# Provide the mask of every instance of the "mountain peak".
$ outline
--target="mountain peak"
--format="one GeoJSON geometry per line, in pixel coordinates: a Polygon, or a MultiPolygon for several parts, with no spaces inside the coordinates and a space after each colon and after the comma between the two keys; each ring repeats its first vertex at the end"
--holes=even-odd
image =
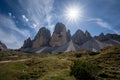
{"type": "Polygon", "coordinates": [[[31,48],[32,46],[32,41],[30,37],[28,37],[24,42],[23,46],[21,47],[24,48],[31,48]]]}
{"type": "Polygon", "coordinates": [[[78,29],[72,37],[72,41],[77,44],[79,45],[83,44],[86,40],[86,36],[82,30],[78,29]]]}
{"type": "Polygon", "coordinates": [[[98,36],[103,37],[105,36],[103,32],[98,36]]]}
{"type": "Polygon", "coordinates": [[[50,36],[51,38],[51,36],[50,32],[47,28],[43,27],[41,28],[40,28],[38,32],[33,41],[33,43],[32,47],[34,48],[38,48],[42,46],[49,46],[50,36]]]}
{"type": "Polygon", "coordinates": [[[28,36],[28,40],[31,40],[30,36],[29,38],[28,36]]]}
{"type": "Polygon", "coordinates": [[[5,44],[0,41],[0,50],[8,49],[7,48],[7,46],[5,44]]]}
{"type": "Polygon", "coordinates": [[[90,34],[86,29],[85,34],[88,39],[92,38],[91,34],[90,34]]]}
{"type": "Polygon", "coordinates": [[[81,30],[79,28],[76,32],[76,34],[83,34],[85,33],[81,30]]]}
{"type": "Polygon", "coordinates": [[[53,47],[57,46],[61,46],[67,43],[69,39],[68,40],[68,35],[70,38],[70,33],[66,31],[66,28],[64,24],[62,23],[58,23],[55,25],[55,29],[53,33],[51,38],[50,45],[53,47]]]}
{"type": "Polygon", "coordinates": [[[58,22],[55,26],[55,28],[54,32],[59,34],[60,32],[65,31],[66,31],[66,28],[64,24],[59,22],[59,24],[58,22]]]}
{"type": "Polygon", "coordinates": [[[101,33],[100,35],[93,38],[89,32],[87,30],[84,32],[81,30],[79,28],[71,38],[70,30],[67,30],[65,25],[64,24],[59,22],[59,23],[56,24],[52,36],[51,35],[49,30],[45,27],[41,27],[38,32],[33,41],[32,39],[31,41],[30,37],[24,41],[24,44],[22,49],[29,50],[35,52],[37,51],[37,53],[44,52],[50,52],[54,51],[58,52],[62,50],[63,51],[76,50],[79,46],[79,50],[80,49],[84,48],[82,49],[95,50],[93,51],[99,50],[106,46],[113,45],[115,45],[120,44],[120,35],[110,34],[104,35],[104,33],[101,33]],[[76,48],[76,49],[73,48],[77,47],[76,48]],[[25,49],[26,48],[28,49],[25,49]]]}

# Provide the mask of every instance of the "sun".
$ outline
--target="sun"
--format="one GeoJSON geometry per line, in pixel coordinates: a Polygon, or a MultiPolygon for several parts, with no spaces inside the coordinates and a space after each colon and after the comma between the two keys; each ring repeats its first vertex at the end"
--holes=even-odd
{"type": "Polygon", "coordinates": [[[79,15],[79,10],[76,8],[69,8],[67,11],[67,16],[71,19],[77,19],[79,15]]]}
{"type": "Polygon", "coordinates": [[[75,22],[79,21],[80,17],[81,19],[82,13],[82,9],[78,6],[68,6],[70,7],[66,7],[65,10],[64,14],[66,18],[66,20],[68,20],[70,22],[75,22]]]}

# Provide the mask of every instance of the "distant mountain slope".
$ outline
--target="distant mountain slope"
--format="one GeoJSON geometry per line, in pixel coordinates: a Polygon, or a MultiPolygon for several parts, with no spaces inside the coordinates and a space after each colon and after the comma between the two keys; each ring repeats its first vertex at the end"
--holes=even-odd
{"type": "Polygon", "coordinates": [[[109,45],[111,44],[103,43],[95,39],[91,39],[85,43],[82,45],[81,44],[81,49],[92,50],[93,51],[97,51],[107,46],[111,46],[109,45]]]}

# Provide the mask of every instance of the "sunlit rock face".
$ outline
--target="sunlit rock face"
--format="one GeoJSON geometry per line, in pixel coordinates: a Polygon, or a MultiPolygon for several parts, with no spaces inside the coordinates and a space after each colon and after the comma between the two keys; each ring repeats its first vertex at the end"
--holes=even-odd
{"type": "Polygon", "coordinates": [[[72,37],[72,40],[75,44],[80,45],[81,45],[87,41],[92,38],[89,32],[87,30],[85,33],[81,30],[79,28],[79,31],[78,29],[72,37]]]}
{"type": "Polygon", "coordinates": [[[51,37],[50,31],[44,27],[40,28],[40,29],[34,39],[33,42],[32,48],[37,48],[45,46],[49,46],[49,42],[51,37]]]}
{"type": "Polygon", "coordinates": [[[22,48],[31,48],[32,46],[32,41],[30,37],[29,38],[25,40],[23,45],[22,48]]]}
{"type": "Polygon", "coordinates": [[[7,46],[3,43],[0,41],[0,50],[4,50],[7,49],[7,46]]]}
{"type": "Polygon", "coordinates": [[[55,29],[52,35],[50,43],[50,46],[54,47],[57,46],[61,46],[67,43],[70,39],[67,39],[70,37],[70,32],[68,31],[67,33],[65,25],[61,23],[57,23],[55,27],[55,29]],[[69,37],[68,36],[69,34],[69,37]]]}

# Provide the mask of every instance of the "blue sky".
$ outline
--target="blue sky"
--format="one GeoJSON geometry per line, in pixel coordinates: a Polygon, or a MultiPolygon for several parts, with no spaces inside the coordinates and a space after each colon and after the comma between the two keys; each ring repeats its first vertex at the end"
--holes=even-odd
{"type": "Polygon", "coordinates": [[[33,39],[37,32],[41,27],[47,27],[51,32],[52,33],[54,29],[54,27],[57,22],[61,22],[66,25],[67,29],[69,29],[71,30],[71,34],[74,34],[77,29],[80,29],[84,31],[86,30],[90,32],[92,36],[97,35],[98,35],[102,32],[107,33],[113,33],[120,34],[120,0],[0,0],[0,40],[8,46],[8,48],[10,48],[14,49],[19,48],[22,46],[23,42],[26,38],[30,37],[33,39]],[[71,6],[79,6],[79,9],[80,7],[82,13],[78,21],[68,21],[64,15],[66,13],[64,13],[67,7],[68,8],[71,6]]]}

